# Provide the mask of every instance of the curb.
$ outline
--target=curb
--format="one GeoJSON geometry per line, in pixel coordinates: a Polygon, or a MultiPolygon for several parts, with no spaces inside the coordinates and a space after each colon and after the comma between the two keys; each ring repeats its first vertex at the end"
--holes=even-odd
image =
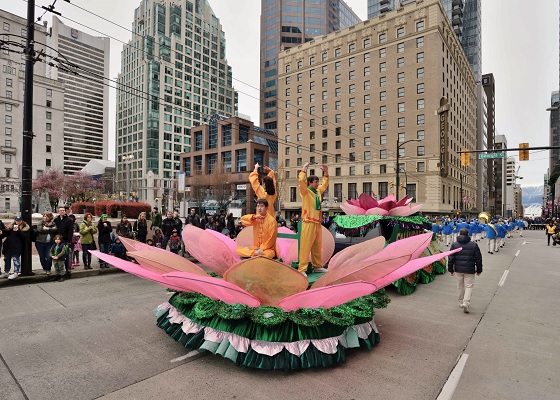
{"type": "MultiPolygon", "coordinates": [[[[36,284],[50,282],[54,274],[47,275],[43,274],[42,270],[34,270],[35,275],[25,276],[20,276],[14,280],[10,280],[6,278],[0,279],[0,288],[17,286],[29,284],[36,284]]],[[[65,279],[76,279],[116,273],[125,273],[125,272],[115,267],[111,267],[104,269],[95,268],[91,270],[84,270],[82,266],[80,270],[72,270],[71,277],[65,279]]]]}

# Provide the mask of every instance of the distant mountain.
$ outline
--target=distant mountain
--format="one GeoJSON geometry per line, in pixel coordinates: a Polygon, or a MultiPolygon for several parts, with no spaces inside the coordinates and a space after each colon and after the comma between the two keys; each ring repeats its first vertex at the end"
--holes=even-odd
{"type": "Polygon", "coordinates": [[[526,186],[528,187],[522,186],[522,203],[524,207],[528,207],[532,204],[543,204],[543,200],[544,186],[526,186]]]}

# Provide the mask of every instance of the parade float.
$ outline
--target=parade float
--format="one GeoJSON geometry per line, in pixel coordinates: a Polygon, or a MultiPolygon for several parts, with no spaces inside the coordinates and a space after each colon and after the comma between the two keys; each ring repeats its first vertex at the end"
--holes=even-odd
{"type": "MultiPolygon", "coordinates": [[[[378,201],[368,194],[362,193],[357,200],[348,200],[340,206],[346,215],[336,216],[333,221],[332,228],[337,232],[346,236],[355,237],[365,237],[372,229],[379,229],[381,236],[385,238],[387,244],[394,243],[405,238],[422,234],[431,228],[431,223],[427,218],[415,214],[420,210],[421,205],[411,206],[411,198],[405,197],[398,202],[393,194],[378,201]]],[[[415,290],[418,282],[426,284],[432,282],[437,274],[444,274],[446,270],[446,258],[442,255],[438,259],[436,255],[441,254],[438,242],[438,237],[434,234],[428,246],[423,250],[421,257],[435,256],[435,261],[418,270],[397,280],[392,283],[401,295],[411,295],[415,290]]]]}
{"type": "Polygon", "coordinates": [[[401,239],[387,245],[383,237],[375,238],[341,251],[331,258],[335,245],[323,245],[323,261],[329,265],[328,272],[306,277],[290,266],[294,256],[294,239],[279,239],[277,249],[281,261],[259,257],[240,259],[234,251],[239,244],[225,235],[187,225],[183,231],[183,241],[188,252],[202,264],[203,268],[178,255],[131,240],[122,238],[129,255],[135,262],[119,259],[97,251],[91,251],[98,258],[134,275],[157,282],[173,292],[170,299],[156,307],[157,326],[182,345],[189,348],[219,354],[240,366],[264,369],[294,370],[330,366],[344,362],[347,348],[371,349],[379,342],[380,336],[374,320],[375,309],[386,308],[390,300],[382,288],[456,251],[421,257],[432,241],[431,232],[401,239]]]}

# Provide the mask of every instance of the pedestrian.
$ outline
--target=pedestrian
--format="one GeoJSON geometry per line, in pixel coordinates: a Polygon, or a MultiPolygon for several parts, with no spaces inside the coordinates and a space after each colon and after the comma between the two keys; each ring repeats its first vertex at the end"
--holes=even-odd
{"type": "Polygon", "coordinates": [[[114,239],[113,243],[111,244],[110,253],[111,254],[116,257],[125,260],[127,259],[126,254],[126,249],[122,243],[119,236],[115,236],[114,239]]]}
{"type": "Polygon", "coordinates": [[[168,242],[170,251],[175,254],[178,254],[181,248],[181,238],[179,237],[177,229],[173,229],[172,234],[168,242]]]}
{"type": "Polygon", "coordinates": [[[3,244],[2,253],[5,258],[5,262],[4,273],[0,275],[0,278],[16,279],[20,274],[20,266],[21,256],[25,242],[28,238],[30,233],[30,226],[23,220],[21,216],[16,216],[13,222],[7,225],[3,231],[3,236],[6,238],[3,244]],[[14,265],[14,271],[10,273],[12,262],[14,265]]]}
{"type": "MultiPolygon", "coordinates": [[[[57,209],[59,214],[54,220],[58,230],[57,233],[61,235],[65,243],[71,243],[72,237],[74,230],[74,222],[70,218],[68,214],[68,206],[62,206],[57,209]]],[[[65,260],[66,270],[66,274],[68,278],[71,272],[70,263],[70,258],[66,256],[65,260]]]]}
{"type": "MultiPolygon", "coordinates": [[[[71,269],[75,269],[73,268],[80,266],[80,252],[82,251],[82,247],[80,239],[81,239],[81,236],[79,232],[74,232],[71,244],[69,246],[69,250],[71,257],[71,269]]],[[[84,252],[84,256],[86,255],[84,252]]]]}
{"type": "Polygon", "coordinates": [[[545,232],[547,236],[548,242],[548,244],[546,245],[550,246],[550,242],[552,235],[554,235],[556,232],[556,226],[552,220],[549,220],[545,228],[545,232]]]}
{"type": "Polygon", "coordinates": [[[205,229],[209,229],[211,230],[218,231],[218,226],[215,220],[214,216],[209,216],[208,219],[208,221],[205,227],[205,229]]]}
{"type": "Polygon", "coordinates": [[[123,215],[119,223],[117,223],[116,230],[116,234],[119,236],[126,238],[131,238],[133,229],[132,225],[128,220],[126,215],[123,215]]]}
{"type": "Polygon", "coordinates": [[[226,220],[226,228],[229,232],[228,233],[230,238],[234,239],[236,235],[235,228],[235,221],[233,215],[233,213],[229,213],[226,220]]]}
{"type": "MultiPolygon", "coordinates": [[[[0,220],[0,254],[2,254],[2,244],[5,237],[4,232],[4,231],[6,228],[2,220],[0,220]]],[[[1,268],[0,270],[1,272],[1,268]]]]}
{"type": "Polygon", "coordinates": [[[44,274],[50,275],[52,267],[52,259],[50,255],[50,250],[54,241],[54,237],[57,232],[57,227],[54,221],[54,215],[50,212],[45,212],[42,219],[38,224],[35,245],[44,274]]]}
{"type": "Polygon", "coordinates": [[[85,213],[83,221],[80,227],[81,243],[83,254],[82,258],[84,265],[84,269],[93,269],[91,266],[91,250],[96,250],[94,235],[98,233],[98,228],[96,228],[93,222],[93,215],[90,213],[85,213]]]}
{"type": "Polygon", "coordinates": [[[163,248],[164,237],[162,232],[161,228],[157,227],[154,229],[153,240],[153,245],[158,248],[163,248]]]}
{"type": "Polygon", "coordinates": [[[475,278],[475,275],[481,275],[483,267],[482,260],[482,255],[478,245],[469,238],[468,233],[468,229],[463,228],[459,231],[459,235],[456,242],[451,245],[450,250],[454,250],[458,248],[462,249],[460,252],[449,255],[448,260],[448,270],[452,276],[456,276],[457,281],[458,295],[459,303],[465,313],[469,313],[469,308],[473,290],[475,278]]]}
{"type": "Polygon", "coordinates": [[[161,228],[162,220],[162,216],[159,212],[158,207],[154,206],[152,211],[151,220],[152,221],[151,226],[152,231],[154,231],[156,227],[161,228]]]}
{"type": "MultiPolygon", "coordinates": [[[[102,214],[98,223],[97,227],[98,235],[99,251],[103,253],[108,254],[112,243],[111,239],[112,227],[107,215],[106,214],[102,214]]],[[[109,268],[105,261],[99,260],[100,268],[109,268]]]]}
{"type": "Polygon", "coordinates": [[[162,248],[165,249],[167,248],[167,244],[172,234],[173,229],[175,229],[175,221],[173,217],[173,213],[171,212],[167,212],[166,217],[162,222],[161,224],[161,228],[164,238],[164,240],[162,244],[162,248]]]}
{"type": "Polygon", "coordinates": [[[187,216],[185,224],[190,224],[200,228],[200,218],[198,214],[196,214],[196,210],[193,208],[190,209],[190,214],[187,216]]]}
{"type": "Polygon", "coordinates": [[[150,246],[154,246],[154,242],[153,239],[150,238],[146,240],[146,244],[150,246]]]}
{"type": "Polygon", "coordinates": [[[65,261],[68,257],[69,250],[69,246],[64,242],[62,235],[59,234],[55,236],[54,243],[51,248],[50,253],[53,263],[55,270],[55,275],[52,280],[53,281],[63,282],[65,275],[65,267],[66,263],[65,261]]]}
{"type": "Polygon", "coordinates": [[[322,247],[321,205],[322,195],[327,188],[329,180],[328,165],[322,165],[323,177],[322,183],[319,185],[319,177],[314,175],[308,176],[307,169],[310,163],[306,162],[300,172],[298,177],[300,194],[302,198],[302,225],[300,234],[299,263],[298,271],[306,277],[308,266],[310,252],[312,267],[314,272],[325,272],[327,271],[323,266],[321,251],[322,247]]]}
{"type": "Polygon", "coordinates": [[[135,221],[133,228],[133,230],[136,234],[136,240],[146,244],[148,228],[146,218],[146,214],[145,212],[141,212],[138,217],[137,221],[135,221]]]}

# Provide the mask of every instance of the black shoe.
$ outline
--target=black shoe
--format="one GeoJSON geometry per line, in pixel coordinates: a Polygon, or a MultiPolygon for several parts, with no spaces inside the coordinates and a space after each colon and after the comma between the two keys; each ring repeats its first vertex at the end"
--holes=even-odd
{"type": "Polygon", "coordinates": [[[490,252],[490,254],[495,254],[492,252],[490,252]]]}
{"type": "Polygon", "coordinates": [[[59,275],[55,275],[48,280],[50,282],[54,282],[58,281],[59,277],[59,275]]]}
{"type": "Polygon", "coordinates": [[[59,282],[63,282],[65,280],[64,276],[60,276],[57,280],[59,282]]]}

